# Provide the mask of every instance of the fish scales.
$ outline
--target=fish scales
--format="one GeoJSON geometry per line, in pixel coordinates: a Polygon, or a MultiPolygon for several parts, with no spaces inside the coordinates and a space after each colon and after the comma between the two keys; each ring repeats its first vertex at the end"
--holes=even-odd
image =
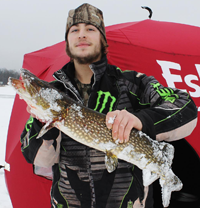
{"type": "MultiPolygon", "coordinates": [[[[112,134],[110,130],[106,127],[105,120],[105,115],[101,114],[98,114],[93,111],[91,112],[90,110],[83,107],[74,107],[74,104],[73,107],[69,107],[67,116],[65,120],[65,124],[73,133],[72,137],[80,137],[80,142],[84,144],[93,148],[97,148],[98,145],[103,144],[104,149],[100,147],[99,150],[106,152],[111,142],[115,148],[114,150],[110,150],[113,154],[117,156],[125,147],[132,145],[134,149],[132,151],[132,155],[134,150],[135,154],[140,154],[144,157],[149,160],[147,164],[152,162],[157,163],[160,165],[164,164],[163,157],[155,157],[154,154],[155,148],[153,148],[152,141],[145,135],[134,130],[131,133],[129,142],[121,144],[116,145],[112,138],[112,134]]],[[[161,151],[161,149],[158,150],[161,151]]]]}
{"type": "Polygon", "coordinates": [[[90,110],[83,107],[77,106],[73,103],[72,107],[69,107],[67,115],[64,121],[64,126],[68,126],[65,130],[63,129],[64,132],[69,131],[68,134],[71,134],[71,137],[86,145],[104,152],[106,152],[106,150],[110,150],[113,154],[117,156],[126,147],[132,145],[134,149],[133,149],[131,154],[133,155],[133,150],[136,154],[140,154],[147,159],[150,160],[148,163],[152,162],[163,164],[164,162],[162,158],[155,157],[153,153],[155,151],[148,137],[145,137],[144,134],[138,133],[133,130],[131,133],[129,143],[117,144],[113,141],[112,136],[111,130],[106,127],[105,120],[105,115],[99,115],[93,111],[91,112],[90,110]],[[111,143],[113,149],[110,149],[111,143]],[[116,147],[119,146],[119,148],[116,147]]]}
{"type": "Polygon", "coordinates": [[[142,132],[135,129],[131,131],[129,142],[120,144],[112,139],[112,131],[107,128],[105,120],[106,120],[106,116],[100,113],[79,104],[61,92],[60,92],[50,84],[40,79],[28,71],[29,70],[22,69],[21,74],[22,80],[18,80],[13,78],[9,78],[9,84],[15,88],[21,99],[24,99],[27,104],[31,107],[32,113],[45,123],[45,124],[40,132],[38,137],[40,137],[44,134],[51,128],[55,126],[60,130],[78,142],[90,147],[96,149],[105,153],[105,164],[108,171],[111,172],[117,167],[117,158],[124,160],[137,166],[143,171],[143,185],[148,186],[149,185],[159,178],[162,189],[162,196],[163,206],[167,207],[169,204],[172,191],[177,191],[182,188],[182,184],[179,178],[172,171],[171,166],[174,154],[174,147],[168,143],[153,140],[142,132]]]}

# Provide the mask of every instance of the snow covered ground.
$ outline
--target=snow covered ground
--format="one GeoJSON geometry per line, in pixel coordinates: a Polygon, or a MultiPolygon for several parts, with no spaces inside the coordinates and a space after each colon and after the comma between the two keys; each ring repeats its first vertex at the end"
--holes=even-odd
{"type": "MultiPolygon", "coordinates": [[[[10,117],[14,99],[15,95],[15,91],[9,86],[5,86],[1,87],[0,85],[0,130],[1,134],[0,141],[1,142],[0,149],[0,165],[4,165],[5,158],[5,154],[6,144],[7,134],[10,117]]],[[[4,169],[0,169],[0,208],[12,208],[12,206],[10,198],[6,187],[4,173],[4,169]]]]}

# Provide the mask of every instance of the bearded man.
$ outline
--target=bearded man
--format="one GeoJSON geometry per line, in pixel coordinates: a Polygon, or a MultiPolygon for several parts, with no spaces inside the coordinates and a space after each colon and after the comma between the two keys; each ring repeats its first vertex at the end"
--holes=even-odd
{"type": "MultiPolygon", "coordinates": [[[[57,88],[65,93],[73,99],[94,110],[106,114],[106,123],[108,128],[112,130],[112,135],[114,140],[119,140],[120,143],[127,142],[132,128],[143,131],[153,139],[170,141],[180,139],[190,134],[193,130],[196,124],[197,118],[197,111],[194,103],[188,94],[177,89],[171,89],[167,91],[174,92],[163,97],[158,91],[168,89],[161,85],[154,77],[139,73],[133,70],[122,72],[118,67],[108,64],[106,55],[108,47],[106,37],[102,11],[91,5],[84,4],[73,10],[70,10],[68,16],[65,36],[66,44],[66,52],[72,60],[54,74],[55,81],[51,83],[57,88]],[[116,117],[113,123],[108,122],[110,117],[116,117]],[[166,98],[174,95],[173,102],[166,98]]],[[[140,207],[153,208],[152,187],[143,187],[141,170],[129,163],[119,160],[117,169],[110,174],[105,167],[104,160],[104,153],[81,144],[75,141],[55,128],[51,129],[38,140],[36,138],[43,124],[32,114],[28,124],[32,123],[31,128],[25,128],[21,136],[22,150],[24,156],[28,162],[34,164],[34,168],[39,167],[51,168],[53,173],[53,180],[51,192],[51,200],[52,208],[73,208],[77,207],[88,208],[115,208],[140,207]]],[[[31,112],[29,108],[27,112],[31,112]]]]}

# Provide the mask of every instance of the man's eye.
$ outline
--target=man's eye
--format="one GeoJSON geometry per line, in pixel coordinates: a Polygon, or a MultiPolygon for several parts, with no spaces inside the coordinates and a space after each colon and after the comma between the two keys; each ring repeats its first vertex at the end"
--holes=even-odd
{"type": "Polygon", "coordinates": [[[87,29],[90,31],[94,31],[94,29],[92,28],[87,29]]]}
{"type": "Polygon", "coordinates": [[[76,32],[78,31],[78,29],[74,29],[70,31],[73,32],[71,33],[76,32]]]}

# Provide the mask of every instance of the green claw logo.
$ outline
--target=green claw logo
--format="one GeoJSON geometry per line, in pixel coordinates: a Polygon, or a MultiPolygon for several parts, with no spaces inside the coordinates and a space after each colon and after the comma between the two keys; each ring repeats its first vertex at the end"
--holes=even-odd
{"type": "Polygon", "coordinates": [[[27,132],[31,129],[32,125],[32,124],[34,120],[32,116],[31,115],[25,126],[27,132]]]}
{"type": "Polygon", "coordinates": [[[112,100],[110,104],[109,111],[112,111],[113,110],[113,106],[116,101],[116,98],[109,93],[111,92],[104,92],[100,90],[101,91],[96,92],[98,93],[98,96],[96,106],[94,109],[96,111],[98,108],[100,104],[100,100],[103,95],[104,95],[104,97],[102,105],[99,111],[101,113],[105,108],[109,98],[111,98],[111,100],[112,100]]]}

